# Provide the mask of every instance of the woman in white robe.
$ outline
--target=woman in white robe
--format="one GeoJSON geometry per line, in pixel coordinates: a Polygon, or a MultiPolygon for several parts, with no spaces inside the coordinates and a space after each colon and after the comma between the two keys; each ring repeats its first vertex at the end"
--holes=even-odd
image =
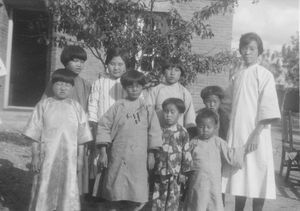
{"type": "Polygon", "coordinates": [[[271,136],[270,123],[281,117],[276,93],[274,77],[268,70],[257,64],[258,56],[263,52],[263,46],[260,37],[254,33],[247,33],[240,38],[240,52],[244,61],[244,65],[242,69],[234,74],[232,78],[232,110],[230,124],[228,134],[228,143],[230,147],[235,148],[246,144],[246,150],[248,153],[245,157],[245,162],[242,169],[233,172],[227,165],[224,169],[222,181],[222,188],[224,193],[228,193],[236,196],[235,210],[243,210],[246,202],[246,198],[253,198],[253,210],[257,211],[262,210],[264,203],[264,199],[276,199],[276,194],[271,136]]]}

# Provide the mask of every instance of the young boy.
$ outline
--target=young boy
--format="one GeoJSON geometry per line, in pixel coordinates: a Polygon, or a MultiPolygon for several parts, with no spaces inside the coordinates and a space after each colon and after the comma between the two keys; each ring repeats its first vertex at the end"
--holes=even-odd
{"type": "Polygon", "coordinates": [[[139,210],[148,200],[148,176],[147,169],[153,169],[154,165],[154,154],[153,150],[157,150],[162,146],[161,131],[158,119],[154,110],[151,106],[147,106],[140,97],[143,88],[146,83],[144,74],[135,70],[131,70],[123,74],[121,78],[121,84],[127,93],[127,97],[116,102],[101,118],[98,124],[98,129],[96,139],[96,144],[100,149],[99,159],[98,160],[99,168],[106,168],[103,182],[102,195],[107,201],[107,208],[110,210],[139,210]]]}
{"type": "Polygon", "coordinates": [[[35,141],[32,148],[32,171],[36,173],[33,184],[32,196],[29,210],[40,211],[40,210],[49,211],[58,210],[67,211],[71,210],[76,211],[80,211],[79,188],[78,190],[77,170],[81,168],[82,164],[81,159],[77,159],[84,152],[78,149],[79,145],[92,140],[92,136],[89,127],[86,115],[79,103],[69,98],[74,85],[74,75],[65,69],[58,69],[53,73],[51,82],[54,96],[41,100],[34,109],[33,113],[24,131],[24,135],[35,141]]]}
{"type": "Polygon", "coordinates": [[[184,211],[223,211],[224,209],[222,200],[221,173],[222,162],[226,162],[230,165],[240,168],[242,167],[244,152],[243,147],[233,149],[229,149],[226,142],[219,137],[215,135],[218,123],[218,114],[210,109],[206,108],[201,110],[197,116],[196,121],[198,134],[190,143],[191,146],[192,160],[191,172],[189,172],[188,186],[184,206],[184,211]]]}
{"type": "Polygon", "coordinates": [[[172,97],[174,98],[178,98],[184,101],[185,107],[186,109],[182,116],[179,119],[178,123],[188,129],[189,128],[195,126],[195,112],[192,100],[192,97],[189,91],[179,83],[180,78],[184,75],[184,69],[182,65],[179,60],[175,58],[165,62],[163,66],[163,74],[166,80],[155,87],[154,87],[149,90],[149,94],[147,100],[147,104],[154,106],[161,124],[162,124],[163,120],[162,102],[167,99],[172,97]]]}

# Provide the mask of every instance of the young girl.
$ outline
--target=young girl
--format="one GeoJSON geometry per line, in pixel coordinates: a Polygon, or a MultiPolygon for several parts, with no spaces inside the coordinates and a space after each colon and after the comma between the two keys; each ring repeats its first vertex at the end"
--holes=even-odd
{"type": "Polygon", "coordinates": [[[154,165],[154,157],[153,150],[159,149],[162,145],[160,125],[155,112],[151,107],[147,106],[140,97],[143,87],[146,83],[145,76],[140,72],[132,70],[122,75],[121,79],[121,83],[127,94],[126,98],[118,101],[102,116],[98,124],[96,140],[96,145],[101,148],[98,163],[100,168],[107,167],[104,178],[104,186],[102,189],[102,195],[107,201],[107,209],[112,210],[139,210],[148,199],[148,188],[147,159],[148,161],[148,169],[153,169],[154,165]]]}
{"type": "MultiPolygon", "coordinates": [[[[126,68],[130,66],[128,53],[126,51],[119,48],[111,48],[113,49],[108,49],[105,64],[107,67],[107,74],[106,74],[95,81],[92,86],[91,92],[89,96],[88,109],[89,121],[94,137],[96,132],[97,127],[97,123],[105,112],[118,100],[125,98],[126,94],[125,90],[122,87],[120,81],[120,77],[126,72],[126,68]]],[[[96,179],[93,190],[94,194],[92,195],[97,196],[98,191],[100,176],[102,174],[97,174],[98,172],[97,167],[90,164],[90,179],[96,179]]]]}
{"type": "MultiPolygon", "coordinates": [[[[93,140],[89,128],[86,115],[79,103],[69,98],[74,84],[74,75],[65,69],[57,69],[52,76],[52,88],[54,97],[45,98],[39,102],[35,108],[23,134],[37,142],[33,144],[32,153],[32,170],[37,173],[34,180],[32,192],[32,197],[29,210],[44,211],[62,210],[63,211],[80,211],[79,192],[77,178],[77,170],[82,165],[81,160],[78,160],[78,145],[93,140]]],[[[80,155],[84,152],[79,151],[80,155]]]]}
{"type": "Polygon", "coordinates": [[[184,113],[185,109],[184,103],[181,99],[175,98],[168,98],[162,103],[164,121],[163,132],[163,146],[157,157],[157,162],[155,170],[154,191],[153,193],[152,210],[173,210],[175,211],[179,209],[180,196],[181,190],[181,183],[184,182],[184,172],[189,170],[192,159],[189,149],[189,137],[187,132],[178,122],[179,117],[184,113]]]}
{"type": "Polygon", "coordinates": [[[219,114],[219,119],[218,136],[225,140],[227,139],[227,133],[229,125],[229,117],[226,111],[222,108],[221,104],[223,99],[225,95],[223,90],[221,87],[217,86],[206,86],[201,92],[201,97],[205,105],[205,107],[210,109],[214,111],[219,114]]]}
{"type": "Polygon", "coordinates": [[[217,128],[218,122],[218,115],[213,110],[205,108],[197,115],[196,120],[198,135],[197,137],[191,140],[191,150],[193,162],[191,168],[191,172],[189,173],[188,186],[184,206],[184,211],[222,211],[224,210],[221,191],[221,167],[222,161],[239,168],[242,166],[244,152],[243,148],[229,149],[226,142],[214,134],[217,128]]]}
{"type": "Polygon", "coordinates": [[[272,199],[276,199],[276,191],[272,150],[272,142],[270,132],[270,124],[280,117],[280,113],[273,74],[261,66],[257,64],[258,58],[263,52],[263,44],[261,39],[256,33],[248,33],[241,36],[240,40],[239,49],[244,62],[242,69],[235,73],[232,77],[232,110],[228,135],[228,143],[230,147],[238,147],[246,144],[246,151],[250,153],[245,157],[245,164],[243,168],[236,172],[228,170],[224,176],[222,182],[223,188],[223,192],[232,194],[236,196],[236,204],[235,209],[240,211],[244,209],[246,198],[253,198],[253,210],[258,211],[262,210],[265,198],[272,199]]]}
{"type": "Polygon", "coordinates": [[[186,128],[190,127],[195,126],[195,112],[193,104],[191,95],[189,91],[179,83],[179,79],[184,75],[184,70],[178,59],[172,59],[169,61],[165,61],[165,64],[163,66],[163,73],[165,78],[165,82],[161,83],[155,87],[150,89],[147,101],[148,104],[154,106],[157,113],[159,119],[162,124],[163,118],[162,105],[163,101],[171,97],[178,98],[184,101],[185,107],[186,109],[183,115],[179,118],[178,123],[186,128]]]}
{"type": "MultiPolygon", "coordinates": [[[[73,45],[71,46],[66,46],[63,50],[60,57],[62,63],[65,67],[66,70],[74,74],[74,87],[71,92],[69,98],[70,98],[78,102],[83,107],[84,111],[88,111],[87,110],[88,97],[90,92],[91,87],[89,82],[79,76],[79,75],[83,69],[85,61],[87,60],[87,55],[85,51],[82,47],[73,45]]],[[[50,82],[47,87],[44,94],[43,98],[49,97],[53,97],[54,95],[51,82],[50,82]]]]}

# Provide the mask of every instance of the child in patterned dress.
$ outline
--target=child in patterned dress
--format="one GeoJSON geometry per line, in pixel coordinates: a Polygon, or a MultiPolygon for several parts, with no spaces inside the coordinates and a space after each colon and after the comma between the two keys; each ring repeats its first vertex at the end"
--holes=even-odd
{"type": "Polygon", "coordinates": [[[163,113],[163,146],[161,150],[157,155],[157,159],[154,180],[154,188],[152,206],[152,210],[167,211],[165,210],[174,211],[179,209],[181,188],[181,183],[185,181],[184,173],[189,170],[192,159],[189,150],[189,136],[185,128],[178,123],[179,118],[185,111],[185,106],[183,100],[176,98],[168,98],[162,103],[163,113]]]}

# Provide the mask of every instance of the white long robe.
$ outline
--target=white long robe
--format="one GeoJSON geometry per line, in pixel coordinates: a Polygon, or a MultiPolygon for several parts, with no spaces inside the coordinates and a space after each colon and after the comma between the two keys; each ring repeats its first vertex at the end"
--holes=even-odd
{"type": "Polygon", "coordinates": [[[71,99],[57,100],[51,97],[40,101],[35,108],[23,134],[38,142],[40,149],[39,156],[41,164],[40,172],[34,178],[30,206],[29,210],[36,211],[80,211],[79,190],[77,176],[77,157],[78,145],[92,140],[92,136],[88,125],[87,118],[83,109],[77,101],[71,99]]]}
{"type": "MultiPolygon", "coordinates": [[[[232,78],[233,97],[232,102],[232,110],[230,124],[228,134],[228,143],[230,147],[238,147],[244,145],[255,128],[259,121],[267,119],[280,118],[280,113],[275,86],[274,78],[271,72],[259,65],[255,64],[234,74],[232,78]]],[[[222,181],[222,188],[223,192],[238,196],[245,196],[251,198],[259,198],[276,199],[276,189],[275,184],[271,134],[270,125],[267,125],[262,131],[259,137],[258,145],[258,149],[246,155],[243,168],[237,171],[232,171],[228,166],[224,169],[222,181]]]]}

